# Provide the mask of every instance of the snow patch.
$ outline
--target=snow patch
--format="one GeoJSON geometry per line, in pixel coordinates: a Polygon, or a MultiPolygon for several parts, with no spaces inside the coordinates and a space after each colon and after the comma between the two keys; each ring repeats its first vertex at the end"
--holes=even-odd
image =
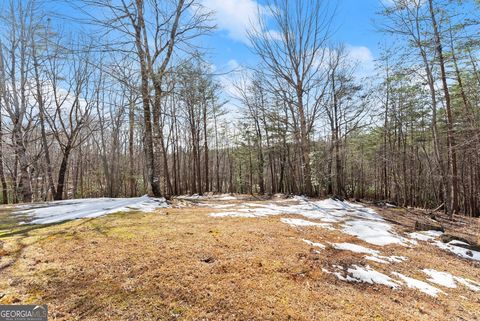
{"type": "Polygon", "coordinates": [[[114,213],[121,212],[135,211],[152,212],[159,208],[168,208],[165,198],[151,198],[147,196],[132,198],[100,198],[80,199],[57,201],[24,205],[20,208],[23,209],[12,214],[29,215],[34,219],[29,224],[50,224],[70,220],[84,218],[93,218],[114,213]]]}
{"type": "Polygon", "coordinates": [[[314,247],[318,247],[324,249],[325,247],[326,246],[320,243],[310,241],[310,240],[303,239],[301,240],[309,245],[314,247]]]}
{"type": "Polygon", "coordinates": [[[293,196],[293,199],[298,201],[300,202],[304,202],[308,201],[308,197],[307,197],[303,195],[297,195],[293,196]]]}
{"type": "Polygon", "coordinates": [[[239,209],[236,211],[241,212],[248,208],[252,214],[256,216],[261,217],[268,215],[279,215],[283,214],[300,215],[310,219],[314,219],[329,223],[340,222],[353,218],[361,218],[370,220],[383,221],[383,220],[375,211],[356,204],[329,199],[312,202],[303,197],[297,197],[298,204],[282,204],[282,205],[271,203],[266,204],[254,203],[248,203],[238,204],[239,209]]]}
{"type": "Polygon", "coordinates": [[[480,284],[474,281],[460,277],[454,276],[447,272],[443,272],[437,271],[433,269],[425,269],[421,270],[430,277],[428,281],[445,287],[452,288],[457,288],[457,282],[465,286],[471,290],[476,292],[480,291],[480,284]]]}
{"type": "Polygon", "coordinates": [[[235,217],[252,218],[257,217],[256,215],[251,213],[245,212],[246,213],[240,212],[220,212],[218,213],[213,213],[209,214],[210,216],[215,217],[235,217]]]}
{"type": "Polygon", "coordinates": [[[384,260],[378,257],[379,256],[375,256],[371,255],[373,256],[365,256],[364,258],[368,260],[383,264],[389,264],[390,262],[386,260],[384,260]]]}
{"type": "Polygon", "coordinates": [[[440,231],[434,231],[429,231],[409,233],[409,237],[422,241],[427,241],[439,248],[453,253],[458,256],[467,259],[473,260],[480,261],[480,251],[470,250],[462,246],[470,244],[462,241],[457,240],[453,240],[448,243],[444,243],[437,238],[444,234],[440,231]]]}
{"type": "Polygon", "coordinates": [[[454,277],[457,282],[460,283],[465,286],[471,290],[475,292],[480,292],[480,283],[475,282],[471,280],[454,276],[456,277],[454,277]]]}
{"type": "Polygon", "coordinates": [[[347,250],[355,253],[370,254],[364,257],[364,258],[368,260],[374,261],[378,263],[386,264],[393,263],[399,263],[408,259],[403,256],[382,256],[378,250],[374,250],[369,248],[354,244],[350,243],[330,243],[333,248],[340,250],[347,250]]]}
{"type": "Polygon", "coordinates": [[[457,240],[453,240],[448,243],[451,245],[461,245],[468,246],[471,245],[467,243],[462,241],[457,240]]]}
{"type": "Polygon", "coordinates": [[[403,256],[388,256],[390,257],[379,256],[380,258],[388,260],[390,262],[395,263],[399,263],[403,262],[407,260],[407,257],[403,256]]]}
{"type": "Polygon", "coordinates": [[[176,196],[177,199],[183,199],[190,200],[188,199],[197,200],[237,200],[238,198],[230,194],[206,195],[193,194],[191,195],[184,195],[176,196]]]}
{"type": "Polygon", "coordinates": [[[323,269],[324,272],[333,274],[339,279],[343,281],[384,285],[394,289],[398,289],[401,285],[399,283],[388,276],[375,270],[368,266],[368,265],[364,267],[356,265],[352,265],[352,267],[348,268],[346,274],[342,266],[334,266],[338,271],[333,272],[323,269]]]}
{"type": "Polygon", "coordinates": [[[206,204],[199,204],[197,205],[209,207],[216,209],[223,209],[230,208],[235,206],[235,204],[210,204],[204,203],[206,204]]]}
{"type": "Polygon", "coordinates": [[[281,222],[282,222],[294,227],[306,227],[313,226],[322,227],[328,229],[335,229],[330,225],[332,224],[325,223],[321,223],[313,222],[301,219],[283,218],[281,218],[281,222]]]}
{"type": "Polygon", "coordinates": [[[376,250],[371,249],[358,245],[350,243],[331,243],[332,247],[339,250],[347,250],[355,253],[359,253],[368,254],[376,256],[380,254],[380,252],[376,250]]]}
{"type": "Polygon", "coordinates": [[[381,246],[392,244],[397,244],[407,246],[408,240],[402,237],[391,231],[392,227],[391,225],[385,222],[376,221],[356,220],[352,220],[348,221],[344,224],[343,232],[347,234],[355,236],[363,240],[368,243],[381,246]]]}
{"type": "Polygon", "coordinates": [[[449,251],[455,254],[460,257],[467,259],[478,261],[480,261],[480,252],[478,251],[471,250],[458,246],[454,245],[456,244],[452,241],[448,243],[443,243],[442,241],[436,240],[432,243],[441,249],[449,251]]]}
{"type": "Polygon", "coordinates": [[[374,284],[374,283],[379,284],[385,285],[394,289],[400,288],[400,285],[395,281],[388,276],[372,269],[368,265],[365,267],[354,265],[346,271],[351,274],[352,281],[374,284]]]}
{"type": "MultiPolygon", "coordinates": [[[[211,213],[210,215],[214,217],[262,217],[272,215],[300,215],[307,219],[317,220],[323,223],[343,223],[343,232],[357,237],[371,244],[378,245],[398,244],[406,246],[409,244],[415,244],[414,241],[404,238],[392,231],[392,226],[388,223],[378,214],[373,209],[367,208],[362,205],[348,202],[331,199],[327,199],[318,201],[312,201],[302,196],[293,197],[298,202],[293,204],[278,204],[271,203],[267,204],[251,203],[238,204],[238,209],[231,211],[227,211],[220,213],[211,213]]],[[[334,228],[324,224],[325,228],[334,228]]],[[[289,223],[294,223],[290,219],[289,223]]]]}
{"type": "Polygon", "coordinates": [[[428,235],[424,233],[417,232],[413,232],[408,234],[411,238],[422,241],[427,241],[434,240],[435,238],[434,236],[428,235]]]}
{"type": "Polygon", "coordinates": [[[442,272],[431,269],[423,269],[425,270],[421,270],[431,278],[427,279],[427,280],[431,282],[445,287],[452,288],[456,288],[456,284],[454,276],[449,273],[446,272],[442,272]]]}
{"type": "Polygon", "coordinates": [[[398,277],[404,281],[409,288],[411,288],[416,289],[433,297],[437,297],[439,293],[444,293],[440,289],[436,288],[425,282],[409,277],[397,272],[392,272],[392,274],[398,277]]]}
{"type": "Polygon", "coordinates": [[[439,237],[443,235],[444,233],[441,231],[434,230],[431,230],[423,232],[427,235],[435,237],[439,237]]]}
{"type": "Polygon", "coordinates": [[[234,200],[238,199],[234,196],[228,195],[229,194],[224,194],[219,196],[215,196],[212,198],[219,200],[234,200]]]}

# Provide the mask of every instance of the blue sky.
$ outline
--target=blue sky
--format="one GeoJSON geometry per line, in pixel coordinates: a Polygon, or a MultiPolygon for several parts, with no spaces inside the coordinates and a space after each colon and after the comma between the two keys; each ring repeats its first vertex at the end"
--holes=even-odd
{"type": "MultiPolygon", "coordinates": [[[[216,12],[215,18],[218,29],[214,34],[204,40],[206,45],[209,49],[209,58],[219,71],[229,71],[237,64],[254,66],[258,59],[251,53],[246,35],[246,31],[250,24],[249,21],[254,21],[257,17],[257,5],[263,6],[264,0],[201,0],[206,7],[216,12]]],[[[338,0],[337,14],[334,21],[336,28],[332,39],[334,43],[345,43],[352,56],[368,69],[373,69],[373,60],[378,54],[378,47],[384,37],[375,29],[374,20],[379,21],[380,17],[376,14],[382,7],[381,0],[338,0]]],[[[328,2],[337,0],[324,0],[328,2]]]]}
{"type": "MultiPolygon", "coordinates": [[[[256,21],[258,12],[257,8],[265,5],[265,0],[197,0],[208,10],[215,12],[214,21],[218,28],[211,36],[201,38],[202,45],[208,52],[208,59],[216,68],[217,72],[227,72],[239,65],[254,66],[258,60],[248,47],[247,30],[251,25],[251,21],[256,21]]],[[[383,37],[375,28],[373,21],[382,18],[375,14],[382,8],[382,2],[390,0],[317,0],[323,1],[329,5],[337,5],[337,12],[334,20],[335,30],[332,41],[336,43],[344,43],[350,51],[352,58],[358,61],[368,70],[373,69],[373,60],[378,54],[378,47],[383,37]]],[[[78,12],[72,8],[81,3],[72,0],[72,2],[52,1],[47,1],[48,7],[51,11],[73,17],[77,16],[78,12]]],[[[73,29],[71,25],[65,29],[73,29]]],[[[73,21],[66,21],[67,25],[73,21]]],[[[5,2],[8,0],[0,0],[0,2],[5,2]]],[[[65,20],[59,24],[65,24],[65,20]]]]}
{"type": "MultiPolygon", "coordinates": [[[[215,12],[214,21],[218,28],[209,36],[201,38],[201,46],[207,50],[207,59],[219,74],[227,73],[233,70],[238,70],[240,65],[249,66],[254,66],[258,63],[258,59],[252,52],[248,43],[247,30],[251,26],[251,22],[258,19],[258,6],[264,6],[266,0],[197,0],[208,10],[215,12]]],[[[375,30],[374,20],[382,20],[376,13],[382,8],[382,1],[390,0],[317,0],[323,1],[329,5],[337,5],[337,11],[334,20],[335,32],[332,37],[332,43],[344,43],[352,59],[359,62],[357,72],[361,77],[372,73],[374,68],[374,60],[378,55],[379,44],[383,38],[382,34],[375,30]]],[[[75,29],[74,25],[77,17],[81,14],[73,7],[82,3],[72,0],[66,2],[53,0],[44,2],[49,11],[58,13],[60,18],[63,14],[73,18],[65,20],[61,19],[57,22],[60,29],[66,31],[71,31],[75,29]]],[[[227,88],[231,87],[231,83],[237,77],[234,73],[222,78],[227,88]]],[[[8,2],[8,0],[0,0],[0,8],[8,2]]]]}

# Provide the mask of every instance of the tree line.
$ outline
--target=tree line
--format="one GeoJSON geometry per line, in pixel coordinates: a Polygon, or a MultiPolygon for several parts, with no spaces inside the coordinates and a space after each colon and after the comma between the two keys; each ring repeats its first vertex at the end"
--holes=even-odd
{"type": "Polygon", "coordinates": [[[121,1],[83,0],[75,3],[77,28],[64,28],[69,19],[50,13],[45,1],[4,1],[0,19],[3,25],[0,35],[0,177],[3,203],[12,203],[90,197],[126,197],[142,195],[163,196],[211,192],[264,194],[287,193],[315,196],[334,195],[391,202],[401,205],[443,209],[451,215],[456,212],[478,217],[480,210],[479,112],[480,74],[478,67],[478,2],[441,0],[392,0],[378,13],[376,27],[390,41],[382,47],[374,72],[362,77],[358,71],[362,66],[352,58],[348,46],[334,42],[336,9],[330,1],[270,0],[263,8],[264,12],[249,30],[250,49],[258,59],[258,65],[235,72],[232,97],[228,97],[222,78],[207,59],[209,51],[202,48],[201,40],[215,30],[213,15],[197,0],[125,0],[121,1]],[[232,115],[230,101],[237,103],[240,117],[232,115]]]}

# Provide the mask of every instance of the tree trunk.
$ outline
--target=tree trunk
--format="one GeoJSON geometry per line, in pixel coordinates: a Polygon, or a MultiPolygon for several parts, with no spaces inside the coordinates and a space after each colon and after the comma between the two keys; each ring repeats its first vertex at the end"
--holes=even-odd
{"type": "Polygon", "coordinates": [[[204,159],[205,181],[205,188],[206,192],[211,190],[210,186],[209,167],[209,152],[208,143],[207,112],[207,103],[205,100],[203,103],[204,106],[203,111],[203,120],[204,142],[204,159]]]}
{"type": "Polygon", "coordinates": [[[3,145],[3,136],[2,115],[2,99],[4,99],[6,92],[5,79],[5,75],[3,53],[2,49],[3,45],[0,41],[0,179],[2,187],[2,200],[3,204],[8,204],[8,191],[7,186],[4,169],[3,145]]]}
{"type": "Polygon", "coordinates": [[[139,24],[134,26],[135,28],[135,40],[138,58],[140,63],[141,81],[141,91],[143,107],[144,129],[144,144],[148,186],[148,193],[153,196],[160,197],[161,193],[159,181],[157,175],[154,155],[153,138],[150,103],[149,86],[149,76],[145,53],[146,48],[143,47],[142,40],[142,31],[145,27],[143,12],[143,0],[137,0],[138,17],[137,18],[139,24]]]}
{"type": "Polygon", "coordinates": [[[304,191],[307,196],[313,196],[313,192],[311,180],[310,152],[310,146],[309,137],[307,129],[307,122],[304,110],[302,89],[297,89],[297,93],[298,105],[300,120],[300,139],[302,155],[304,185],[304,191]]]}
{"type": "Polygon", "coordinates": [[[22,135],[18,127],[21,124],[16,124],[14,129],[15,149],[17,156],[18,154],[18,159],[20,170],[20,179],[17,192],[21,195],[21,202],[32,202],[32,191],[30,183],[31,182],[30,177],[28,170],[29,165],[27,159],[26,150],[22,139],[22,135]]]}
{"type": "Polygon", "coordinates": [[[57,185],[56,193],[54,196],[54,200],[61,200],[63,199],[64,191],[64,187],[67,171],[68,162],[71,150],[71,146],[67,145],[64,150],[63,153],[61,164],[59,169],[57,185]]]}
{"type": "Polygon", "coordinates": [[[52,198],[56,192],[53,178],[51,161],[46,132],[45,127],[45,112],[44,99],[41,87],[40,81],[40,77],[38,68],[39,66],[35,48],[35,42],[32,38],[32,51],[34,67],[36,88],[36,99],[38,104],[39,110],[39,115],[41,135],[42,145],[45,158],[46,171],[48,190],[50,191],[52,198]]]}
{"type": "Polygon", "coordinates": [[[448,160],[449,173],[448,178],[450,182],[450,193],[451,197],[450,201],[449,212],[450,217],[453,217],[453,214],[458,211],[458,195],[457,160],[455,138],[453,124],[453,119],[450,95],[447,81],[447,77],[443,52],[441,39],[433,6],[433,0],[429,0],[429,8],[432,21],[432,25],[434,33],[436,47],[440,68],[442,84],[446,106],[447,120],[447,132],[448,160]]]}
{"type": "Polygon", "coordinates": [[[135,117],[134,102],[132,98],[129,105],[129,138],[128,142],[129,168],[129,196],[134,197],[136,194],[136,187],[134,163],[134,125],[135,117]]]}

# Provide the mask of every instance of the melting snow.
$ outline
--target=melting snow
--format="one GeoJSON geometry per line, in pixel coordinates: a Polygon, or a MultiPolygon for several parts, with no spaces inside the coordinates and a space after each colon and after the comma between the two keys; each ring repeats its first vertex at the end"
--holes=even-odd
{"type": "Polygon", "coordinates": [[[184,195],[178,196],[175,198],[179,199],[183,199],[208,200],[237,200],[237,197],[233,196],[229,194],[209,195],[204,195],[194,194],[192,195],[184,195]]]}
{"type": "Polygon", "coordinates": [[[388,257],[380,256],[378,257],[383,258],[393,263],[399,263],[407,260],[407,257],[403,256],[390,256],[388,257]]]}
{"type": "Polygon", "coordinates": [[[428,241],[436,239],[434,238],[436,237],[423,233],[417,232],[413,232],[408,234],[411,238],[422,241],[428,241]]]}
{"type": "Polygon", "coordinates": [[[424,241],[431,241],[440,236],[443,235],[443,232],[439,231],[431,230],[427,231],[423,231],[419,232],[408,233],[409,237],[417,240],[424,241]]]}
{"type": "Polygon", "coordinates": [[[372,269],[368,266],[364,267],[356,266],[358,265],[354,265],[346,271],[352,275],[353,281],[363,282],[372,284],[375,283],[385,285],[395,289],[401,286],[395,281],[388,276],[382,273],[376,271],[372,269]]]}
{"type": "Polygon", "coordinates": [[[209,207],[217,209],[225,209],[233,207],[235,207],[236,204],[218,204],[204,203],[200,203],[196,205],[198,206],[207,207],[209,207]]]}
{"type": "Polygon", "coordinates": [[[332,224],[325,223],[321,223],[313,222],[301,219],[283,218],[281,218],[281,222],[285,223],[291,226],[297,227],[301,227],[316,226],[325,228],[330,229],[335,229],[330,225],[332,224]]]}
{"type": "Polygon", "coordinates": [[[392,274],[398,277],[404,281],[407,285],[409,287],[415,289],[417,289],[422,292],[434,297],[437,297],[438,293],[444,293],[440,289],[436,288],[425,282],[412,278],[406,276],[400,273],[396,272],[392,272],[392,274]]]}
{"type": "Polygon", "coordinates": [[[469,246],[469,244],[465,242],[457,240],[453,240],[448,243],[451,245],[460,245],[469,246]]]}
{"type": "Polygon", "coordinates": [[[457,282],[462,284],[471,290],[476,292],[480,292],[480,283],[475,282],[471,280],[459,277],[454,277],[457,282]]]}
{"type": "Polygon", "coordinates": [[[103,198],[81,199],[58,201],[25,205],[21,206],[22,210],[14,212],[13,214],[30,215],[33,219],[30,224],[50,224],[70,220],[84,218],[92,218],[114,213],[119,212],[136,211],[151,212],[158,208],[164,208],[168,206],[164,198],[151,198],[147,196],[134,198],[103,198]]]}
{"type": "Polygon", "coordinates": [[[454,245],[456,244],[455,242],[443,243],[442,241],[436,240],[435,240],[433,244],[441,249],[449,251],[463,258],[479,261],[480,261],[480,252],[478,251],[471,250],[458,246],[454,245]]]}
{"type": "Polygon", "coordinates": [[[216,199],[219,200],[234,200],[238,199],[234,196],[233,196],[226,194],[227,195],[223,194],[225,195],[221,195],[217,197],[213,197],[216,199]]]}
{"type": "Polygon", "coordinates": [[[425,269],[422,271],[430,277],[428,280],[429,281],[445,287],[452,288],[456,288],[456,284],[454,276],[449,273],[445,272],[441,272],[431,269],[425,269]]]}
{"type": "MultiPolygon", "coordinates": [[[[344,267],[337,265],[333,265],[334,271],[332,272],[322,267],[323,272],[335,275],[339,280],[350,282],[357,282],[373,284],[380,284],[388,286],[394,289],[400,288],[403,283],[393,279],[388,276],[373,269],[368,265],[364,267],[363,266],[353,265],[345,271],[344,267]]],[[[454,276],[446,272],[441,272],[431,269],[425,269],[422,271],[430,277],[427,281],[449,288],[456,288],[458,283],[463,285],[473,291],[478,292],[480,291],[480,284],[474,281],[460,277],[454,276]]],[[[392,274],[400,279],[410,288],[416,289],[431,296],[436,297],[441,293],[445,293],[443,291],[425,282],[407,276],[397,272],[392,272],[392,274]]],[[[379,260],[377,256],[370,257],[375,260],[379,260]]]]}
{"type": "Polygon", "coordinates": [[[376,250],[371,249],[358,245],[350,243],[332,243],[332,245],[335,249],[342,250],[347,250],[356,253],[361,253],[368,254],[376,256],[379,255],[380,252],[376,250]]]}
{"type": "MultiPolygon", "coordinates": [[[[378,245],[398,244],[403,245],[412,244],[411,240],[402,237],[392,231],[392,226],[388,223],[372,209],[357,204],[330,199],[318,201],[309,201],[304,197],[295,197],[297,204],[278,204],[271,203],[267,204],[253,203],[249,203],[239,204],[239,209],[216,213],[209,214],[214,217],[225,217],[229,216],[236,217],[262,217],[272,215],[299,215],[305,218],[316,220],[326,223],[338,223],[342,224],[343,232],[357,237],[371,244],[378,245]]],[[[333,228],[328,225],[324,225],[325,228],[333,228]]]]}
{"type": "Polygon", "coordinates": [[[311,246],[318,247],[324,249],[325,247],[326,246],[320,243],[313,242],[309,240],[303,239],[302,241],[310,245],[311,246]]]}
{"type": "Polygon", "coordinates": [[[247,203],[239,204],[240,208],[236,211],[242,212],[249,208],[249,212],[256,216],[261,217],[267,215],[279,215],[283,214],[300,215],[310,219],[315,219],[320,220],[323,222],[342,222],[348,219],[355,218],[361,218],[370,220],[383,221],[383,220],[375,211],[356,204],[328,199],[320,201],[307,201],[302,196],[301,198],[297,198],[298,204],[288,204],[282,205],[271,203],[267,204],[253,203],[247,203]]]}
{"type": "Polygon", "coordinates": [[[457,282],[465,286],[471,290],[476,292],[480,291],[480,284],[471,280],[460,277],[454,276],[447,272],[442,272],[431,269],[425,269],[422,271],[430,277],[428,280],[429,281],[445,287],[452,288],[456,288],[457,286],[456,284],[457,282]]]}
{"type": "MultiPolygon", "coordinates": [[[[438,239],[444,233],[440,231],[426,231],[410,233],[405,238],[395,232],[392,225],[384,219],[372,209],[353,203],[331,199],[312,201],[307,198],[299,196],[284,202],[258,203],[253,202],[238,204],[233,208],[226,208],[225,211],[209,214],[214,217],[235,217],[258,218],[276,215],[297,215],[303,218],[281,218],[281,221],[292,226],[298,227],[317,226],[329,229],[334,229],[334,224],[343,232],[373,245],[382,246],[393,244],[405,246],[409,246],[419,244],[416,240],[428,242],[435,246],[464,258],[480,261],[480,252],[466,249],[458,245],[466,245],[456,240],[446,244],[438,239]]],[[[334,243],[333,247],[340,250],[347,250],[357,253],[365,254],[364,259],[384,264],[393,263],[400,263],[408,258],[401,256],[382,256],[379,251],[351,243],[334,243]]],[[[440,290],[426,283],[402,275],[411,287],[415,287],[431,295],[437,295],[440,290]]],[[[465,280],[455,279],[459,283],[466,284],[471,288],[480,288],[475,284],[465,280]]],[[[346,277],[339,274],[342,278],[346,277]]]]}
{"type": "Polygon", "coordinates": [[[346,221],[343,231],[348,234],[355,236],[371,244],[382,246],[390,244],[394,244],[407,245],[408,240],[396,234],[391,231],[392,227],[391,225],[385,222],[374,221],[358,220],[346,221]]]}
{"type": "Polygon", "coordinates": [[[478,251],[470,250],[458,245],[468,245],[467,243],[457,240],[453,240],[448,243],[444,243],[436,238],[440,237],[444,233],[440,231],[425,231],[423,232],[419,232],[409,233],[409,236],[418,240],[431,242],[431,243],[439,248],[453,253],[460,257],[473,260],[480,261],[480,252],[478,251]]]}
{"type": "Polygon", "coordinates": [[[386,260],[382,259],[377,256],[373,256],[373,255],[371,256],[365,256],[365,259],[379,263],[385,264],[389,264],[390,262],[386,260]]]}
{"type": "Polygon", "coordinates": [[[356,265],[352,265],[352,267],[347,269],[345,276],[342,273],[344,269],[340,266],[333,266],[338,269],[342,270],[342,272],[337,271],[335,272],[331,272],[325,269],[322,270],[327,273],[332,273],[339,279],[343,281],[354,282],[366,283],[373,284],[379,284],[387,286],[396,289],[400,287],[399,283],[388,276],[373,269],[368,266],[368,265],[364,267],[356,265]]]}
{"type": "Polygon", "coordinates": [[[435,237],[439,237],[444,234],[442,231],[431,230],[423,232],[427,235],[429,235],[435,237]]]}
{"type": "Polygon", "coordinates": [[[331,243],[332,247],[339,250],[347,250],[355,253],[370,254],[366,256],[365,255],[365,259],[373,261],[384,264],[395,263],[399,263],[406,260],[408,258],[401,256],[382,256],[379,251],[371,249],[358,245],[350,243],[331,243]]]}
{"type": "Polygon", "coordinates": [[[254,209],[244,208],[234,211],[230,211],[215,213],[211,213],[210,216],[215,217],[242,217],[251,218],[268,216],[272,215],[276,215],[275,211],[267,208],[259,209],[254,209]]]}

